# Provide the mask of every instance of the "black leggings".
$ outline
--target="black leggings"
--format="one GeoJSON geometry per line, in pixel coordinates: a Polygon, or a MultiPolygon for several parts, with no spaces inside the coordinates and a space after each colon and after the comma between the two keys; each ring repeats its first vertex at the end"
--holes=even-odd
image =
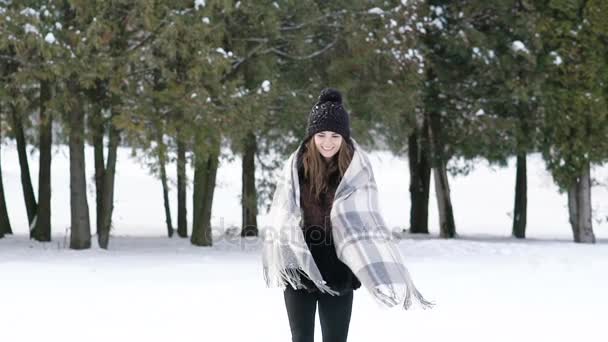
{"type": "Polygon", "coordinates": [[[352,309],[353,297],[353,290],[341,296],[334,296],[317,292],[311,294],[305,290],[295,290],[289,286],[285,287],[284,296],[293,342],[314,342],[315,314],[318,301],[319,311],[319,315],[323,339],[323,342],[346,342],[348,333],[352,309]]]}

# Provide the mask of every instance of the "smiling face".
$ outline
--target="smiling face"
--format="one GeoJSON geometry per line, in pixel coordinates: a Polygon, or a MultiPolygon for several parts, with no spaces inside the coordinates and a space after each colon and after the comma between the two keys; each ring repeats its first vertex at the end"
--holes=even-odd
{"type": "Polygon", "coordinates": [[[324,158],[330,159],[337,154],[340,149],[343,140],[341,135],[337,133],[330,131],[324,131],[314,134],[314,142],[317,149],[324,158]]]}

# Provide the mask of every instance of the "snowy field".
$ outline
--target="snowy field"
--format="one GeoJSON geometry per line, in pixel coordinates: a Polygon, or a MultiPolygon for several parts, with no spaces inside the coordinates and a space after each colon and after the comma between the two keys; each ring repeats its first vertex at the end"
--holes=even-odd
{"type": "MultiPolygon", "coordinates": [[[[255,240],[242,240],[217,235],[214,248],[193,248],[187,240],[165,238],[161,184],[123,150],[119,150],[113,235],[109,250],[70,251],[66,245],[65,230],[69,223],[68,149],[56,149],[53,162],[53,241],[49,243],[31,242],[26,237],[27,227],[14,145],[2,145],[2,168],[11,221],[16,235],[0,239],[0,341],[290,341],[290,334],[280,289],[265,289],[261,273],[260,244],[255,240]]],[[[528,241],[517,241],[509,238],[515,172],[512,164],[506,169],[495,169],[482,162],[469,176],[451,178],[451,190],[459,239],[448,241],[437,239],[437,220],[434,192],[431,199],[431,237],[405,236],[399,245],[422,294],[438,303],[435,309],[407,311],[383,309],[362,289],[356,291],[349,338],[350,342],[377,341],[606,341],[605,312],[608,305],[608,228],[605,218],[608,214],[607,168],[594,169],[593,174],[600,184],[593,188],[594,227],[598,242],[595,246],[574,244],[568,222],[565,195],[559,194],[537,155],[529,159],[529,194],[528,241]]],[[[399,229],[407,226],[409,206],[407,161],[384,153],[374,153],[372,157],[380,190],[382,208],[389,226],[399,229]]],[[[212,222],[218,229],[240,225],[240,160],[236,159],[220,166],[212,222]]],[[[92,149],[87,149],[90,205],[93,210],[92,149]]],[[[34,184],[37,178],[37,155],[32,153],[30,160],[34,184]]],[[[262,227],[266,223],[264,214],[258,218],[262,227]]]]}

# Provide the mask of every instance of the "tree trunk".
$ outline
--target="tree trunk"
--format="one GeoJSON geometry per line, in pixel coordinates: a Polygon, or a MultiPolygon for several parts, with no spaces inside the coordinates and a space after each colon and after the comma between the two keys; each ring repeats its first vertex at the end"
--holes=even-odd
{"type": "Polygon", "coordinates": [[[577,224],[578,222],[578,205],[577,200],[578,186],[578,182],[573,183],[567,191],[568,198],[569,220],[573,234],[574,242],[578,242],[579,237],[577,224]]]}
{"type": "Polygon", "coordinates": [[[186,146],[183,140],[178,133],[177,146],[177,191],[178,211],[177,215],[178,225],[177,230],[178,236],[185,238],[188,236],[187,229],[187,211],[186,202],[187,190],[186,186],[187,182],[186,167],[186,146]]]}
{"type": "Polygon", "coordinates": [[[70,194],[71,216],[71,226],[70,249],[86,249],[91,247],[91,236],[89,214],[86,187],[85,159],[84,148],[84,113],[82,103],[80,98],[78,86],[74,80],[69,80],[68,85],[73,102],[70,107],[69,120],[70,125],[69,136],[70,168],[70,194]]]}
{"type": "Polygon", "coordinates": [[[430,113],[429,137],[433,147],[434,167],[434,177],[437,201],[439,213],[440,231],[440,237],[445,238],[454,238],[456,235],[456,230],[451,201],[449,185],[446,166],[447,162],[443,150],[443,142],[441,132],[441,124],[439,114],[435,113],[430,113]]]}
{"type": "MultiPolygon", "coordinates": [[[[167,149],[164,141],[165,127],[163,118],[156,121],[156,138],[158,145],[157,150],[157,154],[159,165],[161,182],[163,191],[163,201],[165,213],[165,221],[166,223],[168,236],[171,238],[175,232],[172,224],[171,210],[169,196],[169,188],[167,179],[166,162],[167,149]]],[[[158,68],[153,71],[153,87],[154,91],[159,92],[166,90],[165,84],[161,83],[161,72],[158,68]]],[[[155,116],[160,117],[161,107],[155,99],[153,99],[153,106],[155,110],[155,116]]]]}
{"type": "Polygon", "coordinates": [[[257,144],[256,137],[253,133],[249,132],[245,139],[244,146],[244,150],[242,162],[242,227],[241,234],[243,237],[250,236],[258,236],[257,217],[257,198],[255,174],[255,158],[257,151],[257,144]]]}
{"type": "Polygon", "coordinates": [[[98,240],[99,246],[104,249],[108,248],[110,233],[113,208],[115,173],[117,158],[117,151],[120,141],[120,132],[115,128],[114,124],[110,121],[108,154],[106,167],[104,172],[102,197],[101,224],[101,230],[99,231],[98,240]]]}
{"type": "Polygon", "coordinates": [[[104,164],[105,157],[104,156],[104,146],[103,142],[104,138],[105,127],[102,113],[102,107],[96,105],[94,107],[90,121],[90,128],[92,133],[92,137],[94,152],[95,183],[96,195],[96,233],[99,238],[102,225],[102,216],[103,218],[102,203],[104,184],[105,165],[104,164]]]}
{"type": "Polygon", "coordinates": [[[203,192],[202,188],[204,183],[205,172],[206,164],[206,160],[202,153],[195,152],[194,159],[194,177],[193,182],[192,205],[192,209],[193,211],[192,216],[193,226],[192,230],[191,239],[193,239],[195,235],[195,230],[199,234],[198,222],[199,222],[201,210],[201,196],[203,192]]]}
{"type": "Polygon", "coordinates": [[[21,180],[24,198],[28,218],[28,222],[31,231],[32,228],[32,223],[34,222],[37,210],[37,205],[31,180],[26,148],[26,143],[22,119],[19,113],[17,113],[17,108],[13,105],[11,111],[15,136],[17,144],[18,157],[20,165],[21,175],[21,180]]]}
{"type": "Polygon", "coordinates": [[[590,167],[588,163],[572,186],[568,190],[568,202],[570,217],[570,221],[573,231],[574,241],[580,243],[595,243],[595,237],[592,226],[591,184],[590,167]]]}
{"type": "Polygon", "coordinates": [[[515,199],[512,235],[517,238],[525,239],[527,216],[527,162],[525,153],[521,153],[517,155],[517,164],[515,194],[515,199]]]}
{"type": "Polygon", "coordinates": [[[445,164],[444,164],[434,168],[434,174],[435,186],[436,188],[440,222],[440,237],[445,238],[453,238],[456,236],[456,232],[452,206],[446,168],[445,164]]]}
{"type": "Polygon", "coordinates": [[[38,200],[37,213],[34,227],[31,231],[31,237],[39,241],[51,241],[51,186],[52,134],[52,115],[47,113],[47,104],[50,97],[50,83],[47,81],[41,81],[40,86],[40,109],[39,107],[40,122],[39,145],[40,143],[38,190],[38,200]]]}
{"type": "Polygon", "coordinates": [[[201,197],[203,192],[204,191],[200,189],[203,188],[205,174],[206,162],[202,155],[195,154],[194,159],[194,177],[193,182],[192,205],[192,211],[193,209],[192,218],[192,229],[191,240],[193,240],[196,236],[200,235],[201,228],[199,227],[198,222],[200,221],[201,207],[202,202],[201,197]]]}
{"type": "MultiPolygon", "coordinates": [[[[428,234],[428,213],[431,171],[431,167],[425,142],[421,139],[420,132],[416,131],[408,137],[408,150],[410,177],[410,187],[409,187],[411,203],[410,214],[410,232],[428,234]]],[[[422,132],[426,132],[426,127],[424,127],[422,132]]]]}
{"type": "Polygon", "coordinates": [[[171,212],[170,208],[169,191],[166,169],[166,147],[163,140],[163,134],[160,128],[158,128],[157,136],[158,146],[158,155],[161,181],[163,190],[163,198],[165,214],[165,219],[167,228],[168,236],[172,238],[174,231],[172,224],[171,212]]]}
{"type": "Polygon", "coordinates": [[[4,237],[5,234],[12,234],[12,230],[9,219],[6,204],[3,185],[2,175],[1,162],[0,163],[0,238],[4,237]]]}
{"type": "Polygon", "coordinates": [[[212,246],[211,215],[216,176],[219,163],[219,146],[215,146],[209,153],[196,155],[193,197],[193,226],[191,238],[191,244],[199,246],[212,246]]]}
{"type": "MultiPolygon", "coordinates": [[[[7,209],[4,192],[2,176],[1,159],[0,162],[0,239],[6,234],[12,234],[12,229],[11,227],[7,209]]],[[[2,126],[1,128],[2,120],[0,116],[0,150],[2,145],[1,140],[2,126]]],[[[1,156],[1,149],[0,151],[0,158],[1,156]]]]}

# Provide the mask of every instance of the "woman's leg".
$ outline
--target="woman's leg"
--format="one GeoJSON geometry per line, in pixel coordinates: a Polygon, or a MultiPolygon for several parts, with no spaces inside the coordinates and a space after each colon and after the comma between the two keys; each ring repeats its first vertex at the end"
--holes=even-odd
{"type": "Polygon", "coordinates": [[[295,290],[289,286],[287,286],[284,292],[284,296],[293,342],[314,342],[314,330],[317,296],[314,294],[309,293],[305,290],[295,290]]]}
{"type": "Polygon", "coordinates": [[[346,342],[350,323],[353,299],[353,291],[351,291],[346,294],[339,296],[334,296],[326,294],[319,295],[319,313],[322,332],[324,342],[346,342]]]}

